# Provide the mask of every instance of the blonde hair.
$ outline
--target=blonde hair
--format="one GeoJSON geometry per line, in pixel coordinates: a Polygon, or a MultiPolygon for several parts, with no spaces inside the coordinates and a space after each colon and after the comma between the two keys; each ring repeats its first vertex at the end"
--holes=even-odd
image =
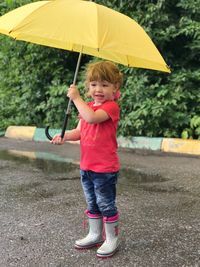
{"type": "Polygon", "coordinates": [[[119,85],[118,86],[119,89],[122,84],[123,80],[123,75],[115,64],[109,61],[100,61],[98,62],[89,64],[87,67],[86,72],[86,78],[85,82],[86,88],[88,88],[91,81],[107,81],[115,85],[119,85]]]}

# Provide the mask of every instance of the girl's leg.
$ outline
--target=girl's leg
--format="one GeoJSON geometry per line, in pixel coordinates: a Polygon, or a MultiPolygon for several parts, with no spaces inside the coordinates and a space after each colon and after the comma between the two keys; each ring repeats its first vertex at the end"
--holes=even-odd
{"type": "Polygon", "coordinates": [[[81,176],[81,182],[83,190],[87,204],[88,207],[87,208],[91,214],[101,214],[100,210],[99,209],[96,200],[97,202],[95,191],[93,180],[90,171],[85,171],[81,170],[80,172],[81,176]]]}
{"type": "Polygon", "coordinates": [[[89,232],[85,238],[75,241],[75,248],[80,249],[87,249],[92,248],[92,247],[101,245],[103,242],[102,234],[103,226],[103,218],[100,212],[96,203],[96,197],[94,191],[94,186],[90,176],[90,173],[85,171],[81,171],[81,180],[83,189],[88,206],[88,210],[85,212],[88,218],[89,226],[89,232]]]}
{"type": "Polygon", "coordinates": [[[96,197],[96,201],[98,208],[103,216],[106,217],[112,217],[116,215],[117,214],[116,199],[116,187],[118,176],[118,172],[110,173],[92,173],[94,186],[94,192],[96,197]]]}
{"type": "Polygon", "coordinates": [[[94,185],[95,189],[95,193],[97,201],[97,204],[103,216],[103,219],[105,231],[105,235],[106,239],[102,245],[97,251],[97,256],[103,258],[110,257],[114,255],[118,248],[119,243],[118,238],[118,221],[119,217],[115,203],[116,195],[116,185],[117,181],[118,173],[95,173],[93,176],[94,185]]]}

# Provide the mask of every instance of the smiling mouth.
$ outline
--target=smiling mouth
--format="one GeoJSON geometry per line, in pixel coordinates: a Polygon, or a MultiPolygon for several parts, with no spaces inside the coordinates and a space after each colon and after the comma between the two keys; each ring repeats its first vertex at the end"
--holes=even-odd
{"type": "Polygon", "coordinates": [[[104,96],[105,95],[95,94],[95,97],[99,98],[103,98],[104,96]]]}

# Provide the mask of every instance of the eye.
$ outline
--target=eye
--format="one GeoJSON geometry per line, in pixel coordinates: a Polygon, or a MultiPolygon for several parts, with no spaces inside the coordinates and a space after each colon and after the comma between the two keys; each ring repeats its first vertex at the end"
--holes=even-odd
{"type": "Polygon", "coordinates": [[[95,82],[91,82],[90,84],[93,88],[94,86],[95,88],[96,84],[95,82]]]}
{"type": "Polygon", "coordinates": [[[104,86],[102,87],[108,87],[110,85],[106,83],[101,84],[104,86]]]}

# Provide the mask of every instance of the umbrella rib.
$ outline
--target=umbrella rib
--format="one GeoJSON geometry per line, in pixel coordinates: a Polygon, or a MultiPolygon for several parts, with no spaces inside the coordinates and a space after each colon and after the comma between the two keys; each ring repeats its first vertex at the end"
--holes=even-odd
{"type": "MultiPolygon", "coordinates": [[[[44,1],[44,4],[36,9],[37,10],[33,10],[32,13],[31,11],[29,15],[32,14],[38,10],[49,4],[51,1],[44,1]]],[[[21,29],[21,27],[22,29],[24,25],[20,27],[17,26],[10,30],[9,33],[10,34],[11,34],[17,30],[21,29]]],[[[23,23],[24,20],[25,22],[26,18],[26,17],[21,21],[20,21],[19,25],[23,23]]],[[[26,4],[29,5],[34,4],[32,3],[30,4],[26,4]]]]}

